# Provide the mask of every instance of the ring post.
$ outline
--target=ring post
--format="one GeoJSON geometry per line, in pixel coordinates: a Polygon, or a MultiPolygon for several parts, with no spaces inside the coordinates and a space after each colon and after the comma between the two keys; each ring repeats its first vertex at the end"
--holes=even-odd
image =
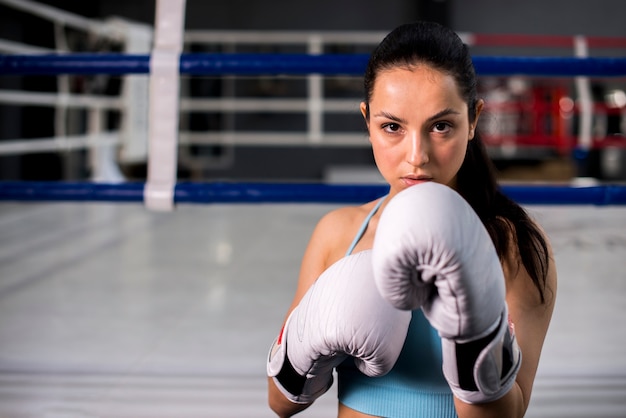
{"type": "Polygon", "coordinates": [[[183,31],[185,12],[185,0],[158,0],[156,8],[154,47],[150,61],[149,116],[149,128],[148,173],[144,193],[144,201],[147,208],[158,211],[170,211],[174,209],[174,191],[177,179],[177,150],[179,111],[178,107],[179,95],[179,63],[183,40],[183,31]]]}

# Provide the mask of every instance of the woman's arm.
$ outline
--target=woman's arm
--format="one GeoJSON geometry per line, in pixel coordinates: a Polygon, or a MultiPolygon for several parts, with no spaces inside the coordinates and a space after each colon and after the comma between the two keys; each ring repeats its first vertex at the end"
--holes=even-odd
{"type": "MultiPolygon", "coordinates": [[[[300,302],[307,291],[327,267],[339,258],[333,248],[337,245],[337,241],[328,238],[335,236],[341,236],[341,228],[345,228],[346,209],[340,209],[329,213],[322,218],[315,228],[303,256],[295,295],[285,317],[285,322],[289,315],[300,302]]],[[[280,417],[290,417],[309,407],[312,404],[300,404],[294,403],[287,399],[277,387],[272,377],[268,379],[268,402],[271,409],[280,417]]]]}
{"type": "Polygon", "coordinates": [[[281,418],[288,418],[308,408],[311,404],[297,404],[290,401],[282,394],[276,386],[272,378],[268,378],[268,403],[271,409],[281,418]]]}
{"type": "MultiPolygon", "coordinates": [[[[527,271],[521,263],[518,252],[514,252],[503,264],[507,285],[507,293],[506,297],[511,321],[513,322],[517,341],[522,353],[522,363],[513,388],[502,398],[494,402],[478,405],[469,405],[455,398],[455,404],[459,418],[498,418],[505,417],[509,418],[523,417],[529,405],[532,389],[538,366],[541,352],[552,314],[555,302],[557,283],[557,276],[552,251],[546,237],[549,251],[549,263],[545,289],[545,303],[541,302],[538,292],[527,271]]],[[[510,248],[517,249],[517,245],[513,243],[510,248]]]]}

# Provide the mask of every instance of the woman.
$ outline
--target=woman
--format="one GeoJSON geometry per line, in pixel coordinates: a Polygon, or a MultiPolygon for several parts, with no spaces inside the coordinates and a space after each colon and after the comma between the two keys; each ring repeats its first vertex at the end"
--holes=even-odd
{"type": "MultiPolygon", "coordinates": [[[[304,255],[296,293],[289,312],[293,312],[317,278],[331,266],[348,255],[371,249],[379,220],[389,201],[400,192],[418,183],[431,182],[443,184],[457,191],[472,207],[491,237],[504,272],[509,319],[515,325],[515,333],[523,359],[511,389],[498,399],[484,403],[466,403],[452,394],[441,372],[441,341],[419,310],[413,312],[408,334],[399,358],[392,370],[383,377],[372,378],[360,373],[348,360],[337,368],[339,383],[339,418],[376,416],[403,417],[522,417],[528,406],[541,351],[554,306],[556,290],[556,272],[548,240],[540,229],[521,207],[502,194],[497,185],[493,167],[475,130],[484,104],[476,95],[476,77],[468,49],[453,31],[434,23],[418,22],[401,26],[390,33],[373,52],[364,76],[365,99],[360,108],[366,123],[377,168],[389,185],[388,196],[358,207],[340,208],[325,215],[316,226],[304,255]]],[[[268,382],[270,407],[280,416],[290,416],[308,407],[310,403],[295,403],[287,399],[271,377],[268,382]]]]}

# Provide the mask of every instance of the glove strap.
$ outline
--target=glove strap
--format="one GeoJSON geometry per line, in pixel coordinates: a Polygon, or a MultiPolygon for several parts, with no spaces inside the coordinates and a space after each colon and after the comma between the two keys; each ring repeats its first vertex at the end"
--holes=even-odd
{"type": "Polygon", "coordinates": [[[272,378],[277,387],[286,398],[293,403],[302,404],[312,403],[316,399],[327,391],[332,385],[334,380],[332,373],[308,376],[300,374],[293,366],[288,357],[286,339],[282,339],[285,332],[286,324],[279,336],[272,345],[268,356],[267,369],[268,376],[272,378]]]}
{"type": "Polygon", "coordinates": [[[482,403],[497,400],[506,394],[513,385],[521,364],[521,352],[517,343],[512,325],[508,322],[508,311],[505,309],[495,330],[485,337],[473,341],[461,343],[453,340],[444,338],[442,342],[444,361],[443,372],[454,394],[461,400],[467,403],[482,403]]]}

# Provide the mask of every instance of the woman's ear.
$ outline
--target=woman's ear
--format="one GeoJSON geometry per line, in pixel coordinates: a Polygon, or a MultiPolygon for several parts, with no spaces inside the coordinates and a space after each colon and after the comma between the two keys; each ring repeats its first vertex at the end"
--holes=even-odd
{"type": "Polygon", "coordinates": [[[484,100],[482,99],[478,99],[476,103],[475,114],[474,120],[470,121],[469,130],[469,135],[468,137],[470,141],[474,138],[475,134],[476,127],[478,123],[479,117],[484,107],[484,100]]]}
{"type": "Polygon", "coordinates": [[[369,111],[367,103],[363,102],[361,102],[360,105],[360,110],[365,121],[366,125],[369,131],[369,111]]]}

